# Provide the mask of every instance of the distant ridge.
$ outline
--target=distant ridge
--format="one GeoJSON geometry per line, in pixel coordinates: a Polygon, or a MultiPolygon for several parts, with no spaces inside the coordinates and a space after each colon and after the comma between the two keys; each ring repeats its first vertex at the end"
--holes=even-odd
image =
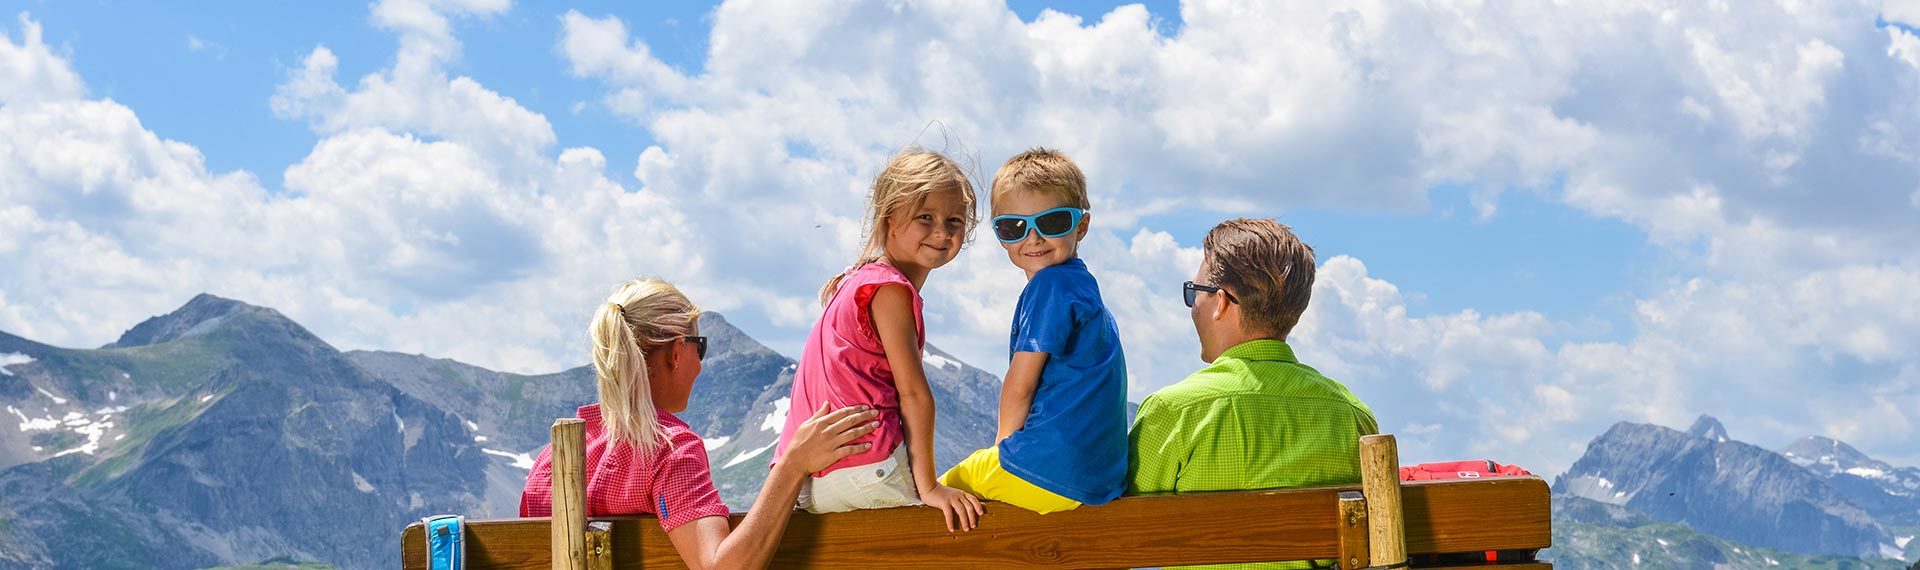
{"type": "Polygon", "coordinates": [[[141,323],[103,350],[47,349],[29,365],[9,368],[28,388],[0,394],[0,408],[20,422],[18,430],[0,430],[0,477],[0,567],[200,567],[246,564],[279,557],[321,561],[353,568],[392,567],[398,554],[392,532],[426,512],[479,512],[489,459],[457,416],[372,377],[326,343],[276,311],[210,295],[199,295],[177,310],[141,323]]]}
{"type": "MultiPolygon", "coordinates": [[[[448,359],[377,351],[341,352],[276,310],[202,293],[171,312],[144,320],[101,349],[56,348],[0,332],[0,413],[10,418],[0,429],[0,568],[199,567],[248,565],[268,560],[314,561],[351,568],[392,568],[399,551],[395,533],[408,521],[439,512],[482,517],[514,517],[527,470],[547,440],[550,423],[597,399],[597,383],[590,366],[537,375],[498,372],[448,359]]],[[[693,399],[680,417],[709,440],[707,450],[724,499],[737,508],[748,506],[764,478],[773,443],[785,418],[795,363],[739,330],[718,313],[706,313],[699,324],[710,345],[693,399]]],[[[936,462],[942,467],[991,442],[998,378],[928,346],[927,373],[942,415],[935,434],[936,462]]]]}
{"type": "Polygon", "coordinates": [[[1752,545],[1805,554],[1831,554],[1869,558],[1901,556],[1894,536],[1867,512],[1814,473],[1769,450],[1727,438],[1725,428],[1714,418],[1702,416],[1688,432],[1647,424],[1620,422],[1589,444],[1586,454],[1554,483],[1554,493],[1625,507],[1654,520],[1680,523],[1704,533],[1752,545]]]}
{"type": "Polygon", "coordinates": [[[101,348],[128,348],[158,344],[178,339],[207,333],[218,328],[222,322],[235,315],[251,311],[270,313],[273,318],[285,318],[276,311],[209,294],[203,293],[196,296],[183,306],[169,313],[147,319],[126,332],[117,340],[101,348]]]}
{"type": "Polygon", "coordinates": [[[1782,449],[1779,453],[1823,479],[1851,502],[1864,508],[1875,517],[1889,524],[1903,526],[1920,526],[1920,468],[1895,466],[1872,458],[1843,442],[1822,436],[1808,436],[1782,449]]]}

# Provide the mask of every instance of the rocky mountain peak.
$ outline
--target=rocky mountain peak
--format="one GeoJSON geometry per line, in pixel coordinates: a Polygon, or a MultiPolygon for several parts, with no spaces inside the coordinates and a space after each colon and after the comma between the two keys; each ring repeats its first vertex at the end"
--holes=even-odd
{"type": "Polygon", "coordinates": [[[169,313],[150,318],[131,328],[116,341],[102,348],[126,348],[152,345],[205,334],[216,330],[236,317],[253,316],[282,321],[289,325],[294,324],[275,310],[251,305],[246,303],[205,293],[201,293],[179,308],[169,313]]]}
{"type": "Polygon", "coordinates": [[[1880,468],[1885,466],[1844,442],[1821,436],[1808,436],[1780,450],[1781,454],[1798,464],[1812,468],[1817,472],[1841,471],[1862,466],[1880,468]]]}
{"type": "Polygon", "coordinates": [[[1688,431],[1690,435],[1707,439],[1717,442],[1725,442],[1729,440],[1726,429],[1716,418],[1702,414],[1688,431]]]}
{"type": "Polygon", "coordinates": [[[1711,417],[1702,417],[1688,433],[1650,424],[1620,422],[1589,444],[1586,454],[1555,482],[1554,492],[1630,508],[1656,520],[1679,523],[1699,531],[1732,540],[1799,553],[1878,557],[1894,547],[1894,537],[1867,512],[1816,474],[1771,451],[1724,437],[1725,429],[1711,417]]]}
{"type": "Polygon", "coordinates": [[[750,354],[759,357],[778,356],[773,351],[732,324],[719,312],[703,312],[699,321],[699,333],[709,338],[709,353],[750,354]]]}

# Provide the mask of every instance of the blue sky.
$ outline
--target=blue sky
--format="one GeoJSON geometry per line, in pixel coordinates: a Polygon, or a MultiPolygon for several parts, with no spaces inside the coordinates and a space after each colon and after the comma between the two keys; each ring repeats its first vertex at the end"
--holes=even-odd
{"type": "MultiPolygon", "coordinates": [[[[606,286],[636,274],[665,275],[775,348],[793,355],[815,313],[811,289],[850,259],[860,229],[861,187],[889,154],[935,120],[947,126],[924,140],[980,163],[980,178],[1011,153],[1036,144],[1062,148],[1089,170],[1097,230],[1083,250],[1123,325],[1136,399],[1199,366],[1178,289],[1206,229],[1226,216],[1275,216],[1315,246],[1323,263],[1313,309],[1293,340],[1308,361],[1348,383],[1413,444],[1436,458],[1509,453],[1552,473],[1614,420],[1684,425],[1701,412],[1722,417],[1737,437],[1774,447],[1806,434],[1833,435],[1886,458],[1920,464],[1920,296],[1913,218],[1920,206],[1920,45],[1913,6],[1743,6],[1600,3],[1557,7],[1216,3],[1194,5],[1030,2],[732,4],[387,0],[370,4],[10,2],[0,69],[0,178],[0,264],[20,269],[0,278],[0,330],[71,347],[103,344],[134,323],[206,290],[281,309],[339,346],[427,353],[510,371],[543,372],[580,363],[584,312],[606,286]]],[[[979,239],[927,289],[931,341],[988,370],[1005,358],[1001,336],[1020,282],[992,241],[979,239]]]]}

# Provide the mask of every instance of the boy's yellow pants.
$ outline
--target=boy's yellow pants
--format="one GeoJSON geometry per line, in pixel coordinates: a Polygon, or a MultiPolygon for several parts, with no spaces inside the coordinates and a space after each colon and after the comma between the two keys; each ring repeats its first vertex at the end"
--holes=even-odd
{"type": "Polygon", "coordinates": [[[1001,464],[997,445],[975,452],[939,477],[939,483],[977,496],[982,499],[1003,502],[1041,514],[1071,510],[1081,506],[1079,502],[1060,496],[1032,484],[1005,470],[1001,464]]]}

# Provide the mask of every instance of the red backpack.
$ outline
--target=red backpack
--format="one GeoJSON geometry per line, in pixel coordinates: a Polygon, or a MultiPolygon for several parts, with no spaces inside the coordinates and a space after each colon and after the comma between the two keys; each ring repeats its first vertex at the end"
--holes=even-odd
{"type": "Polygon", "coordinates": [[[1520,467],[1512,465],[1502,465],[1490,460],[1461,461],[1428,463],[1400,467],[1400,477],[1402,481],[1444,480],[1531,476],[1530,472],[1520,467]]]}

